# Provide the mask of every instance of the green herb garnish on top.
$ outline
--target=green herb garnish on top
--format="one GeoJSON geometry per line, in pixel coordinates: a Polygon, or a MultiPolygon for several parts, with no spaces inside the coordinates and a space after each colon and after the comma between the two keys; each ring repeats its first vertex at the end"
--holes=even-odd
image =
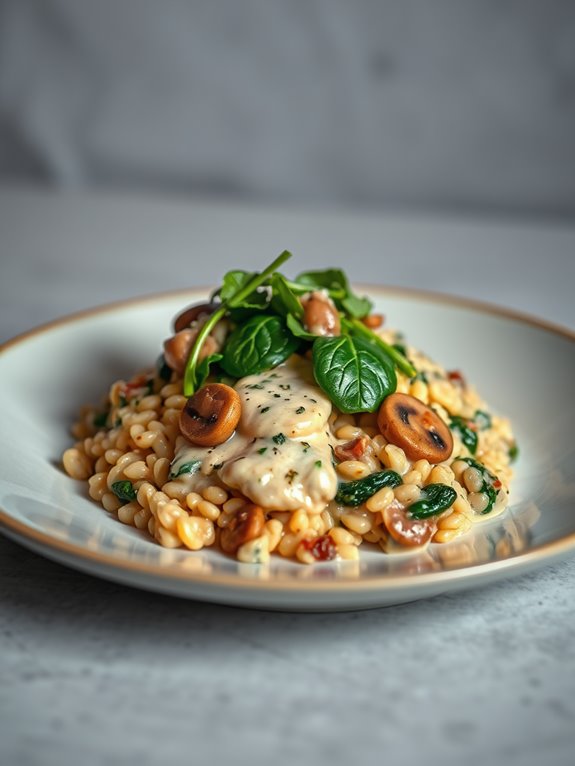
{"type": "Polygon", "coordinates": [[[223,373],[234,379],[264,372],[281,364],[293,354],[311,352],[313,371],[317,383],[340,410],[346,413],[375,411],[387,395],[395,391],[397,383],[396,369],[412,378],[417,373],[402,351],[384,342],[379,335],[362,321],[372,310],[372,301],[354,293],[344,272],[339,269],[304,272],[291,281],[277,270],[292,255],[285,251],[260,273],[237,270],[227,272],[221,285],[210,297],[212,310],[198,330],[188,355],[184,373],[184,394],[189,397],[212,375],[219,376],[223,373]],[[219,353],[201,354],[209,335],[224,318],[229,324],[231,329],[219,353]]]}

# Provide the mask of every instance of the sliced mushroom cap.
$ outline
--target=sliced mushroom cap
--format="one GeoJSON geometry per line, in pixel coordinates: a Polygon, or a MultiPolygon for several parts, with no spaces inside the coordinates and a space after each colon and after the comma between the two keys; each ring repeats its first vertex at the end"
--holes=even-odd
{"type": "Polygon", "coordinates": [[[378,426],[381,432],[389,442],[400,447],[410,460],[426,459],[433,464],[439,463],[449,458],[453,449],[453,438],[450,430],[446,423],[430,408],[414,397],[406,394],[395,393],[388,396],[382,404],[378,413],[378,426]]]}
{"type": "Polygon", "coordinates": [[[228,525],[222,529],[220,537],[220,544],[224,552],[230,554],[235,554],[240,546],[249,541],[258,537],[262,534],[265,523],[265,516],[261,507],[250,503],[239,509],[228,525]]]}
{"type": "Polygon", "coordinates": [[[176,317],[174,321],[174,330],[176,333],[189,327],[192,322],[203,316],[210,316],[216,309],[218,305],[211,303],[200,303],[187,308],[176,317]]]}
{"type": "Polygon", "coordinates": [[[199,446],[209,447],[224,443],[232,435],[238,424],[241,413],[241,402],[238,393],[232,387],[219,383],[213,383],[202,386],[194,395],[189,398],[180,415],[180,432],[191,442],[199,446]]]}
{"type": "Polygon", "coordinates": [[[435,519],[417,519],[410,517],[409,513],[403,504],[394,499],[382,512],[384,524],[391,537],[402,546],[411,547],[415,547],[424,545],[430,541],[437,528],[437,523],[435,519]]]}

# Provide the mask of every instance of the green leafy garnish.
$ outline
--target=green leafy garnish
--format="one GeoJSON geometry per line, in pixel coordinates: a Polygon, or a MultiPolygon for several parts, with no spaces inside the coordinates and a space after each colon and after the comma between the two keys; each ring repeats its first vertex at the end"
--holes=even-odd
{"type": "Polygon", "coordinates": [[[169,475],[169,479],[172,480],[186,474],[194,474],[200,469],[202,462],[201,460],[191,460],[193,461],[186,462],[180,465],[177,470],[172,470],[169,475]]]}
{"type": "Polygon", "coordinates": [[[284,434],[283,433],[279,433],[272,437],[272,439],[275,444],[280,445],[285,443],[286,442],[286,438],[284,434]]]}
{"type": "Polygon", "coordinates": [[[332,337],[320,337],[314,341],[312,357],[316,381],[342,413],[373,412],[378,408],[385,397],[396,390],[397,380],[393,364],[375,345],[360,338],[347,335],[332,337]]]}
{"type": "Polygon", "coordinates": [[[441,513],[449,508],[455,501],[457,497],[457,493],[452,487],[439,483],[426,485],[422,490],[423,498],[411,504],[407,509],[410,516],[417,519],[425,519],[441,513]]]}
{"type": "Polygon", "coordinates": [[[474,455],[476,453],[478,444],[478,436],[475,430],[470,425],[468,420],[459,416],[452,416],[450,419],[450,428],[459,432],[463,444],[469,449],[470,453],[474,455]]]}
{"type": "Polygon", "coordinates": [[[396,487],[402,484],[402,478],[397,472],[390,470],[385,470],[380,472],[374,473],[364,478],[340,484],[335,499],[336,502],[343,505],[355,507],[360,505],[366,501],[378,491],[384,487],[396,487]]]}
{"type": "Polygon", "coordinates": [[[235,329],[228,338],[221,359],[221,365],[225,372],[235,377],[242,377],[263,372],[282,363],[295,352],[299,343],[287,330],[284,322],[278,315],[263,315],[253,317],[235,329]]]}
{"type": "Polygon", "coordinates": [[[486,507],[481,513],[483,515],[487,514],[492,510],[497,498],[497,492],[494,485],[502,486],[500,480],[483,465],[473,458],[459,456],[455,460],[460,460],[466,463],[480,472],[482,479],[482,485],[479,492],[485,493],[488,498],[488,503],[486,507]]]}
{"type": "Polygon", "coordinates": [[[120,500],[131,501],[135,500],[137,496],[136,492],[131,481],[127,480],[121,480],[113,483],[111,486],[112,491],[120,500]]]}

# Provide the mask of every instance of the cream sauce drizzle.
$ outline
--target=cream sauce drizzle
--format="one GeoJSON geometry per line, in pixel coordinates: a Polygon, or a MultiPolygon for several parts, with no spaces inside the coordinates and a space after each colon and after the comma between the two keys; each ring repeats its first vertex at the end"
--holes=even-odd
{"type": "Polygon", "coordinates": [[[207,476],[215,473],[224,485],[236,489],[255,503],[269,510],[292,510],[303,508],[310,512],[320,512],[335,495],[337,487],[337,476],[332,464],[331,444],[336,443],[327,424],[333,405],[314,382],[310,362],[295,356],[284,364],[270,371],[241,379],[236,385],[242,406],[242,414],[237,430],[227,442],[208,450],[185,443],[177,452],[171,468],[174,475],[186,462],[201,461],[201,470],[192,474],[184,474],[179,478],[188,484],[191,492],[205,486],[207,476]]]}

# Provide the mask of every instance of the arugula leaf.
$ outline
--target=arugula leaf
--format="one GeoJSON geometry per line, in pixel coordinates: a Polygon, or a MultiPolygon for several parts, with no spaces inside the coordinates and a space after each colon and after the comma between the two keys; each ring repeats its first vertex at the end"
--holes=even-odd
{"type": "Polygon", "coordinates": [[[228,337],[220,363],[225,372],[234,377],[241,377],[262,372],[280,364],[295,352],[299,344],[298,340],[287,330],[284,320],[276,315],[265,315],[263,316],[254,316],[241,326],[237,327],[228,337]]]}
{"type": "Polygon", "coordinates": [[[396,389],[397,379],[393,364],[375,345],[361,338],[347,335],[332,337],[317,337],[314,343],[312,353],[314,375],[318,384],[342,413],[372,412],[377,410],[384,398],[396,389]]]}

